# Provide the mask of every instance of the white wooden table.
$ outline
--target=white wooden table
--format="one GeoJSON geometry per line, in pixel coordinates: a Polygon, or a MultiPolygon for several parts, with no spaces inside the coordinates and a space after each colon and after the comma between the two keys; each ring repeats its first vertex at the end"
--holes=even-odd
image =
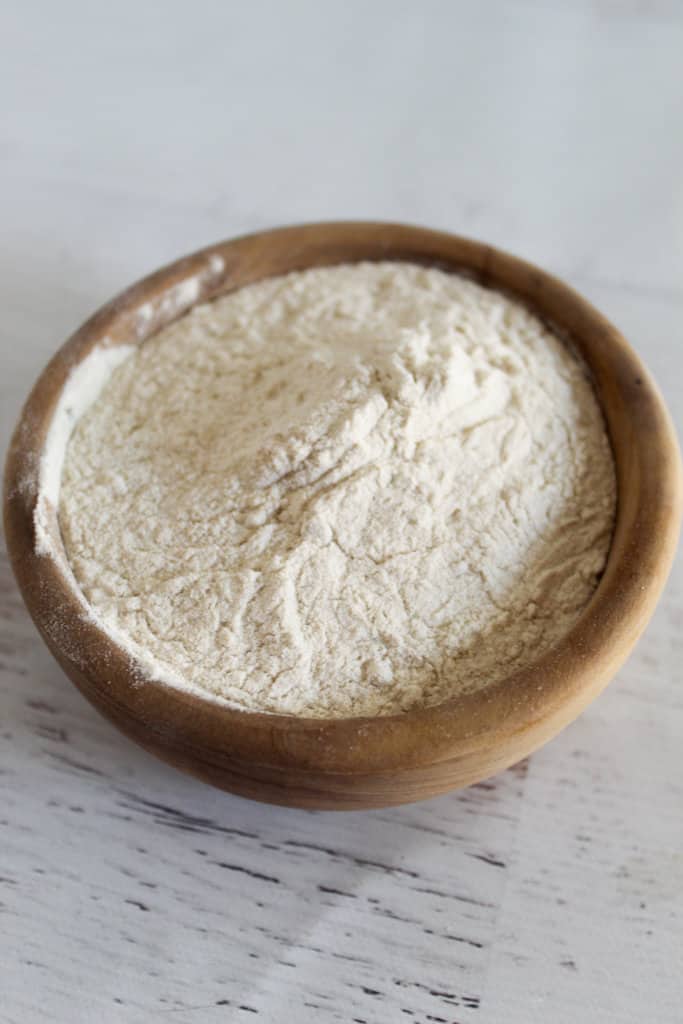
{"type": "MultiPolygon", "coordinates": [[[[683,571],[680,560],[648,634],[611,688],[575,725],[525,764],[467,791],[403,809],[342,815],[289,811],[245,802],[198,784],[145,755],[97,716],[61,674],[29,623],[4,557],[0,571],[0,1015],[3,1024],[43,1022],[231,1021],[570,1024],[579,1021],[674,1024],[683,1020],[683,571]]],[[[369,3],[61,3],[7,0],[0,32],[0,372],[2,449],[26,391],[51,352],[96,306],[143,272],[214,239],[278,223],[349,216],[413,221],[482,237],[545,265],[582,289],[626,332],[658,377],[680,427],[683,421],[683,5],[672,2],[369,3]]]]}

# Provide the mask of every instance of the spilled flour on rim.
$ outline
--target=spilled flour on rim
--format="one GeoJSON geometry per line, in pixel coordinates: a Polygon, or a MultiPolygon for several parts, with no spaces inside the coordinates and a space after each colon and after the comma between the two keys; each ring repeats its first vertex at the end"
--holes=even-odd
{"type": "Polygon", "coordinates": [[[613,464],[603,420],[584,367],[572,352],[521,304],[458,276],[409,264],[367,263],[307,271],[261,282],[195,309],[147,341],[113,372],[71,433],[61,475],[59,523],[73,574],[95,615],[152,675],[248,709],[320,717],[389,714],[484,686],[527,664],[570,629],[591,597],[607,558],[617,496],[613,464]]]}

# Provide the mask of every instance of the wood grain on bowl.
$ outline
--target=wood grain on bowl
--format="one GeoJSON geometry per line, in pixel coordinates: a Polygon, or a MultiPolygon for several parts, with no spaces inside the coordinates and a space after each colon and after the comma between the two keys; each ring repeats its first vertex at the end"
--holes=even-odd
{"type": "MultiPolygon", "coordinates": [[[[155,754],[213,784],[256,799],[297,806],[328,808],[374,807],[417,800],[478,781],[525,757],[570,722],[604,688],[628,655],[652,613],[674,556],[681,514],[681,467],[676,439],[664,403],[642,363],[618,331],[574,291],[550,275],[514,257],[478,242],[416,227],[368,223],[332,223],[280,229],[220,243],[158,271],[105,306],[62,347],[39,378],[23,410],[8,455],[5,479],[5,529],[14,571],[31,614],[53,655],[87,698],[129,736],[155,754]],[[471,274],[483,283],[516,295],[572,341],[590,367],[614,451],[618,484],[617,520],[606,571],[589,605],[568,635],[533,664],[489,688],[453,698],[438,706],[387,717],[321,720],[242,712],[142,676],[122,649],[85,614],[63,557],[53,558],[36,552],[37,471],[55,409],[70,373],[96,346],[140,343],[195,304],[260,279],[310,267],[365,260],[405,260],[471,274]]],[[[45,513],[55,549],[61,546],[55,507],[45,513]]]]}

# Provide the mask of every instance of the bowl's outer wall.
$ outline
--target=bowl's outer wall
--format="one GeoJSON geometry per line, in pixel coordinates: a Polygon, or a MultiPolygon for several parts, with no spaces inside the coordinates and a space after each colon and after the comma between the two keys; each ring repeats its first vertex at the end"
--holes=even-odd
{"type": "MultiPolygon", "coordinates": [[[[166,267],[137,284],[99,311],[62,347],[39,378],[21,414],[6,462],[4,515],[8,550],[25,602],[46,643],[68,676],[97,708],[132,739],[170,763],[213,784],[248,797],[293,806],[343,809],[384,806],[421,799],[481,780],[518,761],[557,733],[597,696],[625,660],[653,612],[675,552],[681,517],[681,467],[675,434],[662,399],[641,362],[616,329],[570,288],[537,268],[481,243],[416,227],[368,223],[336,223],[280,229],[216,245],[166,267]],[[570,338],[588,363],[606,418],[615,457],[619,494],[616,527],[606,571],[592,600],[571,633],[532,666],[487,689],[450,700],[437,707],[384,718],[320,720],[241,712],[141,677],[122,650],[87,615],[58,563],[36,553],[34,521],[37,471],[51,417],[69,372],[95,345],[142,341],[185,310],[167,298],[190,277],[198,282],[196,301],[203,301],[250,282],[292,270],[364,259],[403,259],[471,273],[483,283],[513,293],[570,338]],[[149,312],[142,323],[137,311],[145,303],[149,312]]],[[[60,544],[56,514],[53,509],[54,540],[60,544]]]]}

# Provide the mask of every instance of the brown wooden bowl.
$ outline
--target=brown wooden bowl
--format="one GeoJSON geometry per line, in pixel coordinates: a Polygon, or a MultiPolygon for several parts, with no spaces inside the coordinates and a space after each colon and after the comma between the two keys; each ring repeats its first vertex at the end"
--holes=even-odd
{"type": "Polygon", "coordinates": [[[475,241],[415,227],[377,223],[330,223],[279,229],[220,243],[165,267],[124,292],[94,315],[56,354],[38,380],[23,409],[6,462],[4,523],[12,564],[27,607],[52,654],[83,694],[127,735],[168,762],[222,788],[262,801],[315,808],[367,808],[413,801],[481,780],[525,757],[574,719],[603,689],[629,654],[653,611],[675,552],[681,512],[681,468],[675,435],[663,401],[645,368],[618,331],[581,297],[556,278],[512,256],[475,241]],[[404,260],[467,273],[485,284],[514,294],[573,341],[590,367],[607,422],[616,461],[618,484],[617,523],[606,569],[593,598],[570,633],[532,665],[483,690],[453,698],[437,706],[387,717],[322,720],[240,711],[141,676],[120,646],[86,617],[60,560],[65,559],[55,508],[48,507],[49,529],[62,557],[37,555],[34,516],[37,499],[37,471],[54,411],[69,374],[96,346],[141,342],[193,305],[259,279],[305,268],[364,260],[404,260]]]}

